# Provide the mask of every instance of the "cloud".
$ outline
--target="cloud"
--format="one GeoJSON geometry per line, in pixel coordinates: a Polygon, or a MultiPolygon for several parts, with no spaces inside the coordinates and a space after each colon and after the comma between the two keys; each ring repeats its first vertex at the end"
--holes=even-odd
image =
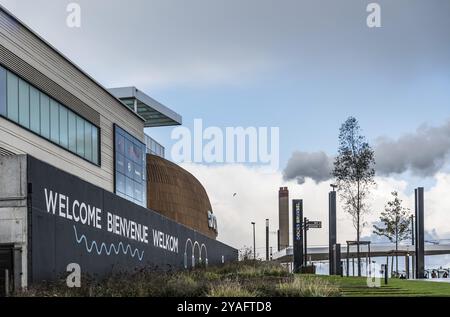
{"type": "Polygon", "coordinates": [[[305,178],[310,178],[317,182],[325,181],[330,179],[333,161],[334,160],[324,152],[312,152],[312,153],[296,151],[292,155],[288,162],[283,174],[284,179],[290,180],[295,179],[300,184],[305,183],[305,178]]]}
{"type": "Polygon", "coordinates": [[[385,138],[378,139],[375,147],[376,169],[378,174],[382,175],[399,174],[409,170],[414,174],[418,176],[432,176],[442,168],[447,161],[450,150],[450,120],[445,124],[438,127],[431,127],[424,125],[418,128],[415,133],[407,134],[396,140],[385,138]]]}
{"type": "MultiPolygon", "coordinates": [[[[387,176],[404,173],[409,170],[414,176],[427,177],[434,176],[448,161],[450,150],[450,120],[446,123],[437,127],[432,127],[425,125],[420,126],[414,133],[406,134],[395,140],[385,137],[381,137],[376,140],[374,148],[376,165],[376,174],[379,176],[387,176]]],[[[289,160],[284,172],[284,180],[297,180],[300,184],[303,183],[305,178],[310,178],[317,182],[325,181],[331,178],[333,157],[329,156],[323,152],[294,152],[289,160]]]]}
{"type": "MultiPolygon", "coordinates": [[[[288,186],[290,193],[290,199],[299,198],[304,200],[304,215],[312,220],[322,221],[322,229],[310,230],[309,235],[309,242],[311,246],[318,245],[326,246],[328,242],[328,193],[330,189],[326,182],[316,183],[308,177],[301,186],[294,180],[284,182],[282,172],[270,174],[257,168],[240,165],[207,166],[196,164],[182,164],[182,166],[196,176],[205,187],[210,198],[214,212],[218,219],[219,234],[218,239],[237,248],[241,248],[245,245],[252,246],[253,242],[251,221],[256,221],[256,243],[257,253],[264,257],[265,251],[265,218],[270,219],[270,244],[275,250],[277,245],[278,213],[278,190],[280,186],[288,186]],[[238,194],[233,197],[234,192],[238,194]]],[[[436,185],[425,191],[425,230],[431,233],[434,239],[450,236],[450,229],[448,225],[450,218],[446,208],[450,205],[450,196],[447,191],[450,186],[450,174],[436,174],[436,185]]],[[[391,192],[396,189],[406,208],[414,209],[414,192],[408,192],[408,182],[387,177],[376,177],[377,185],[370,195],[371,212],[363,218],[367,225],[362,232],[362,236],[370,237],[373,231],[372,224],[379,220],[379,216],[386,203],[391,197],[391,192]]],[[[351,219],[343,210],[338,201],[337,217],[338,241],[343,244],[348,240],[355,240],[355,232],[351,219]]]]}

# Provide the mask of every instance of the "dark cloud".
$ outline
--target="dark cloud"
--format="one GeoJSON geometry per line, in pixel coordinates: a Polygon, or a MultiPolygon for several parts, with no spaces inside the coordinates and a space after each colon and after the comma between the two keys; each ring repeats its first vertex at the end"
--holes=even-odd
{"type": "MultiPolygon", "coordinates": [[[[382,176],[388,176],[394,174],[399,174],[409,171],[415,175],[423,177],[432,176],[442,168],[448,160],[450,152],[450,120],[445,124],[438,127],[431,127],[424,125],[418,128],[416,132],[405,135],[395,140],[383,137],[376,140],[374,148],[376,164],[376,174],[382,176]]],[[[322,152],[311,153],[303,152],[295,152],[291,157],[284,171],[284,177],[287,181],[296,179],[299,183],[303,183],[305,178],[311,178],[317,182],[325,181],[331,178],[331,174],[333,158],[322,152]]]]}
{"type": "Polygon", "coordinates": [[[378,175],[388,175],[396,173],[402,173],[409,170],[414,174],[420,176],[431,176],[441,169],[446,162],[450,151],[450,121],[439,127],[435,127],[421,126],[415,133],[405,135],[396,140],[392,140],[384,138],[378,139],[375,150],[376,168],[378,175]]]}
{"type": "Polygon", "coordinates": [[[289,160],[287,165],[283,173],[284,179],[289,180],[296,179],[299,184],[303,184],[305,182],[305,178],[310,178],[317,182],[325,181],[331,177],[330,173],[332,168],[332,159],[326,153],[322,152],[306,153],[308,152],[294,152],[289,160]]]}

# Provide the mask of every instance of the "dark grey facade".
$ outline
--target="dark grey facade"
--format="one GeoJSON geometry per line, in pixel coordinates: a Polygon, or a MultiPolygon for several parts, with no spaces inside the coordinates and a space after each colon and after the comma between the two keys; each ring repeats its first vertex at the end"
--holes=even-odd
{"type": "Polygon", "coordinates": [[[29,156],[27,160],[27,171],[29,198],[28,213],[29,239],[28,258],[28,283],[55,279],[66,271],[67,264],[78,263],[83,273],[100,276],[116,271],[124,271],[146,266],[156,267],[163,270],[189,268],[200,263],[211,265],[237,260],[238,256],[237,250],[168,219],[155,212],[137,205],[29,156]],[[119,225],[114,225],[113,219],[119,220],[119,225]]]}

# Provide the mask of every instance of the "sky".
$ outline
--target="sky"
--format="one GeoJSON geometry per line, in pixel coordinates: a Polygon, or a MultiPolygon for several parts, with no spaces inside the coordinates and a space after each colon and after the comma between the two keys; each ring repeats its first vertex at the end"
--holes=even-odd
{"type": "MultiPolygon", "coordinates": [[[[321,0],[245,0],[129,0],[125,2],[117,0],[0,0],[3,5],[59,50],[106,87],[135,86],[183,116],[183,126],[192,129],[195,118],[202,118],[204,126],[224,127],[278,127],[280,132],[280,169],[269,174],[254,166],[235,164],[181,164],[202,181],[209,195],[219,222],[219,239],[236,247],[251,243],[251,220],[259,223],[258,245],[263,245],[264,219],[270,217],[274,232],[277,226],[277,195],[279,186],[290,186],[291,198],[301,196],[305,201],[305,212],[326,223],[327,197],[330,180],[323,176],[337,151],[339,127],[349,115],[358,118],[364,135],[375,150],[378,164],[377,187],[372,193],[373,205],[364,234],[371,236],[370,221],[375,221],[393,189],[400,191],[405,203],[411,205],[414,187],[425,186],[427,213],[426,229],[442,238],[450,237],[448,206],[450,175],[449,161],[450,141],[450,1],[422,0],[375,1],[381,6],[381,28],[368,28],[366,6],[373,1],[355,0],[329,1],[321,0]],[[81,5],[81,28],[68,28],[66,7],[71,1],[81,5]]],[[[146,129],[148,133],[170,150],[175,141],[170,138],[173,127],[146,129]]],[[[340,210],[340,239],[352,238],[348,217],[340,210]]],[[[311,244],[326,244],[326,225],[323,230],[312,234],[311,244]]],[[[271,236],[271,244],[276,246],[276,236],[271,236]]]]}

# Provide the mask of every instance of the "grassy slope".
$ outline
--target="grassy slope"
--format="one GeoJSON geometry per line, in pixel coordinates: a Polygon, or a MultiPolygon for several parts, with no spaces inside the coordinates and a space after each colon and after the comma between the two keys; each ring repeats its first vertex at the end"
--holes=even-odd
{"type": "Polygon", "coordinates": [[[450,283],[446,283],[422,281],[407,280],[393,279],[389,279],[388,284],[384,286],[384,280],[382,280],[381,288],[371,288],[367,286],[366,278],[362,277],[361,278],[355,277],[340,277],[320,276],[323,278],[334,284],[338,285],[344,296],[425,296],[450,296],[450,283]]]}

